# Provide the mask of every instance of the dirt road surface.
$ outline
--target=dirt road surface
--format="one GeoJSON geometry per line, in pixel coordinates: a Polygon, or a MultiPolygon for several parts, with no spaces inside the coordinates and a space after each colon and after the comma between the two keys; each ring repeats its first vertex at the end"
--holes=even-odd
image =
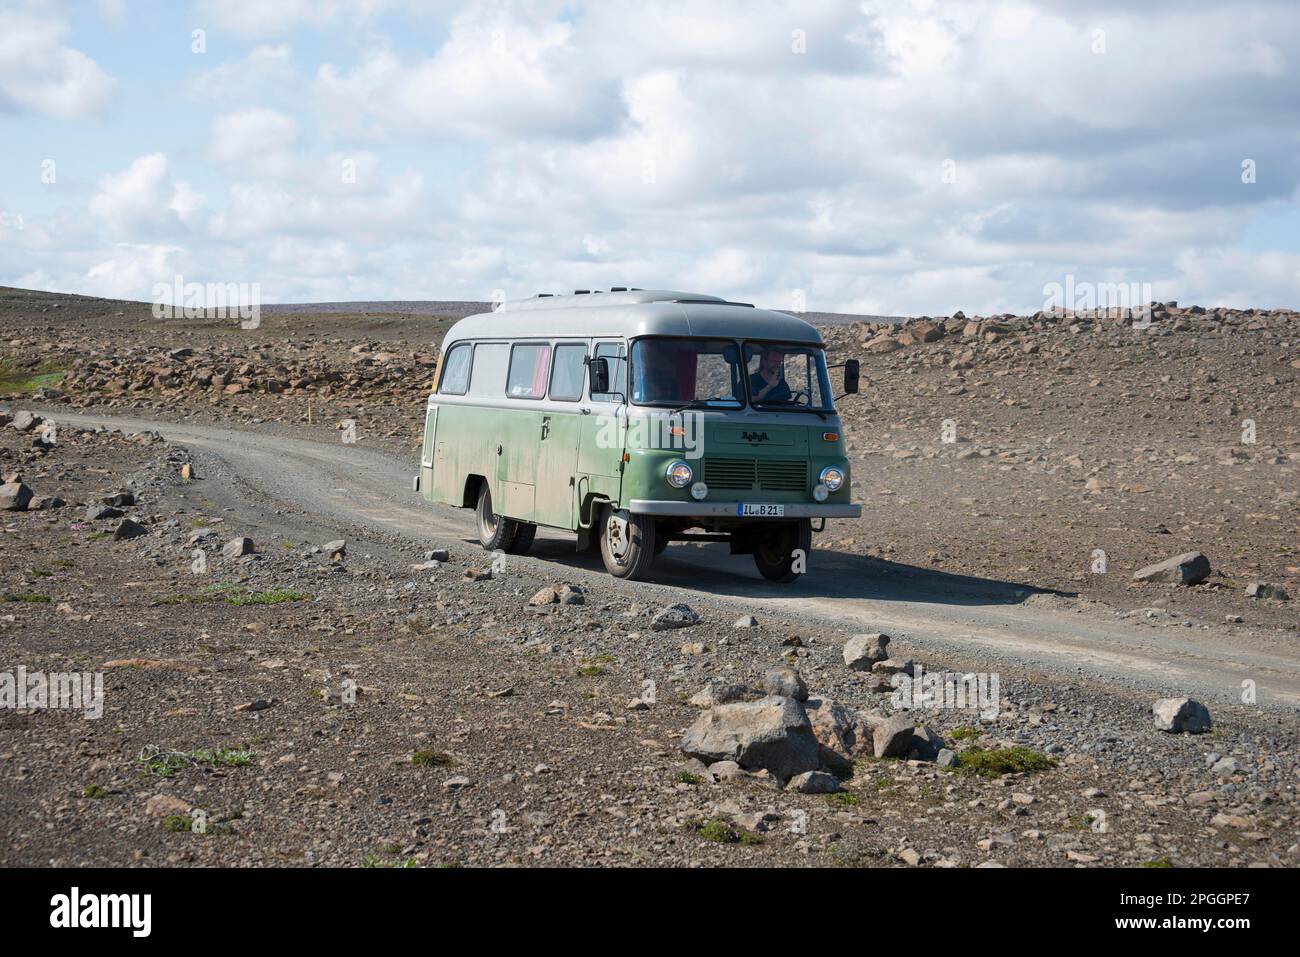
{"type": "MultiPolygon", "coordinates": [[[[733,603],[743,612],[766,609],[832,626],[846,633],[883,630],[913,646],[991,668],[1000,665],[1080,679],[1096,678],[1158,693],[1192,693],[1212,701],[1239,701],[1243,681],[1254,681],[1259,707],[1289,709],[1300,706],[1300,654],[1273,635],[1229,632],[1206,621],[1149,622],[1142,614],[1020,584],[938,572],[835,551],[816,551],[808,576],[793,586],[773,586],[760,579],[748,558],[730,556],[722,546],[674,546],[658,560],[655,581],[625,585],[647,601],[679,601],[695,592],[733,603]]],[[[199,449],[222,460],[244,486],[274,506],[419,542],[451,536],[468,541],[473,535],[470,512],[425,504],[410,487],[417,461],[355,444],[330,443],[296,437],[280,426],[261,431],[57,411],[50,415],[69,424],[155,430],[172,442],[199,449]]],[[[605,576],[598,559],[574,553],[571,536],[542,534],[527,561],[563,566],[567,577],[605,576]]]]}

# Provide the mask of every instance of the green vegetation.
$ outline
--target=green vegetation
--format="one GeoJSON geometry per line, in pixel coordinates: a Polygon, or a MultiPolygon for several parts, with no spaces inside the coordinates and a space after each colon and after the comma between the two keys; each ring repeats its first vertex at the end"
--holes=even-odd
{"type": "Polygon", "coordinates": [[[187,815],[176,814],[166,817],[163,821],[163,825],[166,830],[173,832],[190,832],[192,829],[192,819],[187,815]]]}
{"type": "Polygon", "coordinates": [[[99,800],[109,796],[111,792],[105,788],[97,784],[90,784],[85,787],[83,791],[83,797],[99,800]]]}
{"type": "Polygon", "coordinates": [[[745,831],[741,831],[723,819],[715,817],[703,822],[695,821],[688,825],[702,839],[721,844],[730,844],[755,845],[762,844],[764,840],[760,835],[745,831]]]}
{"type": "Polygon", "coordinates": [[[981,736],[984,734],[983,729],[977,726],[962,726],[952,730],[948,736],[954,741],[972,740],[981,736]]]}
{"type": "Polygon", "coordinates": [[[141,752],[140,759],[147,772],[166,778],[174,776],[177,772],[190,765],[198,763],[235,767],[251,764],[257,753],[247,748],[200,748],[188,752],[146,748],[141,752]]]}
{"type": "Polygon", "coordinates": [[[1146,861],[1141,865],[1145,868],[1172,868],[1173,866],[1170,860],[1166,855],[1146,861]]]}
{"type": "Polygon", "coordinates": [[[413,766],[422,768],[429,767],[449,767],[455,765],[455,759],[450,755],[444,752],[432,750],[420,750],[413,753],[411,762],[413,766]]]}
{"type": "Polygon", "coordinates": [[[847,807],[852,807],[860,805],[860,799],[856,794],[846,791],[842,791],[826,795],[827,802],[831,804],[847,807]]]}
{"type": "Polygon", "coordinates": [[[52,600],[49,596],[29,590],[28,591],[17,593],[6,593],[4,597],[4,601],[11,602],[42,603],[48,603],[52,600]]]}
{"type": "Polygon", "coordinates": [[[226,601],[235,606],[252,605],[266,605],[300,601],[311,600],[311,596],[293,589],[279,589],[270,591],[241,593],[234,594],[227,596],[226,601]]]}
{"type": "Polygon", "coordinates": [[[703,779],[699,776],[683,770],[678,772],[675,779],[677,783],[688,784],[686,785],[696,786],[703,783],[703,779]]]}
{"type": "Polygon", "coordinates": [[[983,749],[976,747],[961,752],[959,765],[954,769],[961,772],[986,777],[995,777],[1010,773],[1027,773],[1041,771],[1055,767],[1055,762],[1041,753],[1026,747],[1019,746],[1010,748],[983,749]]]}
{"type": "Polygon", "coordinates": [[[298,601],[311,600],[312,596],[292,589],[282,589],[267,591],[254,591],[240,590],[238,585],[226,583],[205,586],[194,593],[168,596],[156,600],[155,604],[162,605],[217,602],[222,601],[235,606],[258,605],[267,605],[298,601]]]}
{"type": "Polygon", "coordinates": [[[66,373],[66,367],[55,360],[47,360],[31,365],[24,365],[9,357],[0,357],[0,393],[31,392],[41,388],[51,388],[57,386],[66,373]]]}

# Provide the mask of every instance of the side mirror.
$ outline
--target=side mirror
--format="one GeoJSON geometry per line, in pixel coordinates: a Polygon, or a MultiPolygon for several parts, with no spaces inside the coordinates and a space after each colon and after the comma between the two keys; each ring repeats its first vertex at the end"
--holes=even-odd
{"type": "Polygon", "coordinates": [[[843,388],[845,394],[855,394],[859,392],[859,376],[860,364],[858,359],[849,359],[845,361],[844,370],[844,381],[843,388]]]}
{"type": "Polygon", "coordinates": [[[609,369],[608,360],[602,356],[589,359],[590,394],[600,394],[609,393],[609,369]]]}

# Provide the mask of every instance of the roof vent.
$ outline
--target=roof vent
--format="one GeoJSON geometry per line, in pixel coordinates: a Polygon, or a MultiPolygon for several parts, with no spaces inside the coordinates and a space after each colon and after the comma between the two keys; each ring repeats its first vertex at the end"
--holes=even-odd
{"type": "Polygon", "coordinates": [[[582,295],[589,294],[590,290],[583,289],[581,290],[574,290],[574,295],[582,295]]]}

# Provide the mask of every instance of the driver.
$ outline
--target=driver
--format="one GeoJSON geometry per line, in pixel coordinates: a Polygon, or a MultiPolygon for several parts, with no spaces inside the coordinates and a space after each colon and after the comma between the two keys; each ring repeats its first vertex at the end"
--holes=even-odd
{"type": "Polygon", "coordinates": [[[758,368],[750,377],[750,390],[754,403],[765,402],[778,403],[791,401],[792,395],[784,376],[784,351],[776,347],[765,347],[761,354],[758,368]]]}

